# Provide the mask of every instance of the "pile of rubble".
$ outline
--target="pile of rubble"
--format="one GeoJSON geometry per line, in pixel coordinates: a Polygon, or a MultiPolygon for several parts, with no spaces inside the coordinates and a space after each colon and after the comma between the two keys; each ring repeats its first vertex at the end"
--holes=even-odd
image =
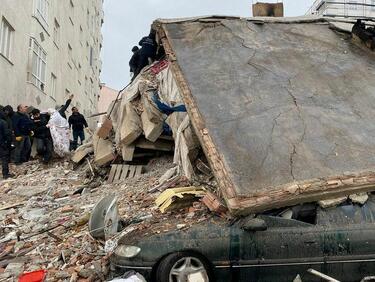
{"type": "Polygon", "coordinates": [[[91,142],[79,148],[72,160],[79,163],[86,155],[94,152],[96,165],[105,165],[111,162],[142,162],[145,157],[155,156],[157,152],[174,152],[174,161],[176,165],[175,175],[185,175],[190,181],[194,176],[193,165],[201,150],[199,141],[193,130],[181,96],[174,78],[168,61],[164,60],[155,63],[151,66],[145,68],[132,83],[121,92],[120,98],[113,102],[108,109],[108,118],[111,122],[112,131],[101,134],[103,128],[95,133],[91,142]]]}
{"type": "MultiPolygon", "coordinates": [[[[140,232],[144,235],[157,233],[186,228],[197,222],[201,222],[211,217],[207,212],[207,208],[198,200],[188,206],[161,213],[154,202],[160,194],[157,189],[149,189],[158,186],[160,179],[166,171],[173,167],[172,156],[163,156],[152,160],[144,168],[144,173],[136,177],[109,184],[105,183],[109,172],[108,168],[101,168],[87,161],[78,166],[67,161],[57,162],[47,168],[36,161],[12,168],[17,174],[17,178],[0,182],[0,191],[3,195],[0,204],[1,235],[0,246],[0,280],[19,276],[22,273],[39,270],[46,270],[47,276],[47,281],[87,281],[104,281],[109,272],[108,258],[109,254],[105,247],[105,240],[94,239],[90,234],[88,226],[90,215],[96,203],[106,196],[113,194],[117,196],[118,207],[122,225],[132,232],[140,232]]],[[[199,184],[182,178],[171,186],[199,184]]]]}

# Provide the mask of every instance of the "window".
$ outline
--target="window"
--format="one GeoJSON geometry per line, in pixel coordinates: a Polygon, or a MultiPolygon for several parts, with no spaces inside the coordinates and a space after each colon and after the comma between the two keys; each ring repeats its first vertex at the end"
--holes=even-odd
{"type": "Polygon", "coordinates": [[[54,24],[54,29],[53,38],[54,42],[58,47],[58,45],[60,41],[60,26],[56,18],[55,17],[54,24]]]}
{"type": "Polygon", "coordinates": [[[0,28],[0,53],[8,59],[10,60],[11,58],[11,51],[13,40],[14,29],[13,28],[5,19],[6,18],[2,18],[2,20],[0,28]]]}
{"type": "Polygon", "coordinates": [[[31,53],[32,51],[32,56],[31,75],[29,75],[29,81],[41,90],[44,91],[45,82],[46,62],[46,58],[47,54],[46,53],[42,48],[36,41],[35,39],[31,38],[30,41],[29,46],[31,53]]]}
{"type": "Polygon", "coordinates": [[[89,32],[90,28],[90,14],[88,9],[87,11],[86,19],[87,21],[87,29],[89,32]]]}
{"type": "Polygon", "coordinates": [[[52,98],[53,97],[55,100],[56,96],[56,88],[57,78],[52,72],[51,74],[51,90],[50,94],[52,98]]]}
{"type": "Polygon", "coordinates": [[[35,0],[35,16],[40,20],[42,25],[48,26],[48,0],[35,0]]]}
{"type": "Polygon", "coordinates": [[[94,58],[93,59],[94,54],[93,53],[94,51],[92,47],[90,47],[90,58],[89,56],[90,60],[89,58],[90,66],[93,66],[93,62],[94,58]]]}

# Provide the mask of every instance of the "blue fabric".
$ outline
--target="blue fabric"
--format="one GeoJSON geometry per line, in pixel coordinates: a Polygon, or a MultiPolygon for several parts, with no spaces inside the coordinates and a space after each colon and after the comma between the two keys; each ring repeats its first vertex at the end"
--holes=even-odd
{"type": "Polygon", "coordinates": [[[170,107],[169,105],[165,104],[160,101],[157,93],[154,93],[153,97],[152,98],[159,110],[163,113],[167,115],[169,115],[173,113],[174,112],[186,112],[186,108],[185,105],[181,105],[174,107],[170,107]]]}

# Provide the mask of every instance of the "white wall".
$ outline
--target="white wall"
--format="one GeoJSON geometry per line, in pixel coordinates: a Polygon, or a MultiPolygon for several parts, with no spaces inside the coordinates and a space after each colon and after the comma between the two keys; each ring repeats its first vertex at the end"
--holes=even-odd
{"type": "Polygon", "coordinates": [[[102,42],[101,23],[103,18],[102,5],[102,0],[49,0],[48,26],[43,25],[34,15],[34,5],[36,0],[1,0],[0,15],[0,21],[4,16],[14,29],[14,38],[10,62],[0,55],[0,104],[5,105],[9,104],[15,107],[22,102],[43,109],[63,104],[67,98],[66,89],[75,95],[72,105],[78,106],[82,114],[89,115],[97,113],[97,102],[100,90],[99,85],[99,78],[101,66],[100,55],[99,57],[102,42]],[[43,92],[31,83],[27,82],[27,74],[31,69],[31,57],[29,49],[29,38],[33,36],[47,53],[45,88],[43,92]],[[53,39],[55,18],[60,26],[60,40],[56,45],[53,39]],[[56,95],[52,98],[51,83],[51,72],[57,77],[56,95]],[[94,51],[93,66],[90,66],[90,46],[94,51]],[[72,47],[71,58],[68,49],[68,44],[72,47]],[[43,32],[44,42],[40,37],[43,32]],[[89,22],[88,20],[87,11],[89,11],[89,22]]]}

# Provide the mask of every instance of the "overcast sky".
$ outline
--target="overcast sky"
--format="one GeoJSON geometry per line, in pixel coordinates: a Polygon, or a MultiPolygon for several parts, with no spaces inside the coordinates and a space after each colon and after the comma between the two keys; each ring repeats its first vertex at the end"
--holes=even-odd
{"type": "MultiPolygon", "coordinates": [[[[104,38],[103,47],[101,55],[103,63],[101,77],[101,81],[105,83],[109,87],[119,90],[129,82],[130,78],[128,63],[132,54],[131,48],[138,43],[141,38],[149,33],[150,27],[153,21],[158,18],[168,18],[185,17],[205,15],[224,15],[248,17],[251,16],[251,0],[143,0],[139,1],[135,0],[104,0],[104,7],[105,18],[102,32],[104,38]]],[[[312,0],[284,0],[284,6],[285,16],[297,16],[304,15],[307,10],[311,6],[312,0]]]]}

